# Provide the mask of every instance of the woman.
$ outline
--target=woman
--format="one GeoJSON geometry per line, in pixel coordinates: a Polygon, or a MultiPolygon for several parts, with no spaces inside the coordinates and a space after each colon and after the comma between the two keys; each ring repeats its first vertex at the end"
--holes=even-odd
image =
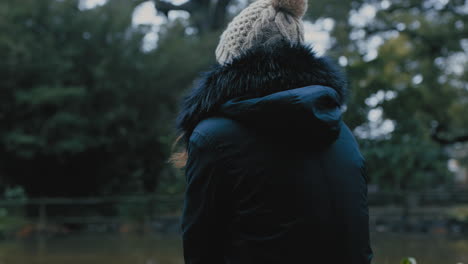
{"type": "Polygon", "coordinates": [[[306,0],[258,0],[241,12],[229,25],[221,37],[216,53],[218,64],[201,78],[198,84],[185,99],[178,120],[178,128],[187,150],[175,156],[177,163],[186,163],[187,188],[182,223],[184,254],[186,263],[194,264],[229,263],[235,264],[308,263],[370,263],[372,255],[369,242],[366,178],[364,174],[364,160],[350,131],[340,118],[346,92],[346,81],[341,72],[327,59],[316,57],[311,48],[303,44],[304,38],[302,19],[307,7],[306,0]]]}

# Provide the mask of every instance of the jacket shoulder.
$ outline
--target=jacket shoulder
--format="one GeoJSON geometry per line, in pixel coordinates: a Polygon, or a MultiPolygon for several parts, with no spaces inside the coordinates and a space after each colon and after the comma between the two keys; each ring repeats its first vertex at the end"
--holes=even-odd
{"type": "Polygon", "coordinates": [[[363,167],[365,164],[365,160],[363,156],[360,151],[358,143],[355,138],[352,132],[347,125],[343,122],[341,122],[340,134],[337,140],[331,146],[326,153],[332,155],[332,160],[333,160],[342,164],[352,164],[357,167],[363,167]]]}
{"type": "Polygon", "coordinates": [[[218,144],[222,142],[230,142],[240,140],[247,134],[247,129],[240,123],[234,120],[228,118],[222,117],[212,117],[203,120],[196,126],[191,137],[190,142],[197,136],[201,136],[206,139],[209,143],[214,144],[218,144]]]}

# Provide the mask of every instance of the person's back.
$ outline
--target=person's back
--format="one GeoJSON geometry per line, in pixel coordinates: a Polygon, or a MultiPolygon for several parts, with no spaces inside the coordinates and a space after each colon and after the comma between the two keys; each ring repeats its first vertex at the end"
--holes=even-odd
{"type": "MultiPolygon", "coordinates": [[[[366,180],[364,170],[364,160],[350,131],[341,120],[341,109],[347,83],[338,69],[326,59],[318,58],[300,41],[284,41],[290,39],[282,34],[279,40],[271,41],[274,30],[267,30],[269,34],[265,45],[253,45],[237,54],[226,49],[224,39],[232,40],[229,32],[234,30],[228,27],[217,50],[218,67],[208,73],[185,100],[178,121],[178,127],[187,145],[188,159],[186,166],[187,188],[182,224],[185,263],[230,263],[234,264],[301,263],[370,263],[372,255],[369,240],[366,180]]],[[[255,11],[264,8],[275,18],[282,16],[299,24],[292,11],[286,15],[281,13],[285,8],[300,7],[299,19],[305,9],[305,1],[280,1],[260,0],[252,5],[255,11]]],[[[235,18],[230,27],[237,23],[235,18]]]]}

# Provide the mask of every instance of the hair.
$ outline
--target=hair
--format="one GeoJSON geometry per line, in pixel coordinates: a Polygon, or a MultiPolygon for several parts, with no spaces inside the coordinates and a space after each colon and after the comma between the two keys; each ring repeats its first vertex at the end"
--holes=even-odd
{"type": "Polygon", "coordinates": [[[187,163],[188,157],[188,153],[186,149],[185,148],[181,150],[175,151],[175,150],[180,143],[182,138],[185,136],[183,134],[178,136],[176,140],[174,142],[172,148],[172,153],[170,159],[169,157],[169,162],[175,167],[181,169],[185,167],[187,163]]]}

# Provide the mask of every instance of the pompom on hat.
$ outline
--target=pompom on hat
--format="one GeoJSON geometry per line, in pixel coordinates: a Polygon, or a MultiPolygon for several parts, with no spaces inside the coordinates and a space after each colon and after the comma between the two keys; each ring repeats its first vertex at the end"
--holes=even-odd
{"type": "Polygon", "coordinates": [[[260,45],[268,45],[273,44],[279,41],[287,41],[291,43],[302,43],[304,40],[304,32],[302,19],[307,9],[307,0],[257,0],[251,4],[237,15],[229,24],[221,36],[220,41],[216,50],[216,58],[219,64],[223,64],[231,62],[234,58],[250,48],[260,45]]]}

